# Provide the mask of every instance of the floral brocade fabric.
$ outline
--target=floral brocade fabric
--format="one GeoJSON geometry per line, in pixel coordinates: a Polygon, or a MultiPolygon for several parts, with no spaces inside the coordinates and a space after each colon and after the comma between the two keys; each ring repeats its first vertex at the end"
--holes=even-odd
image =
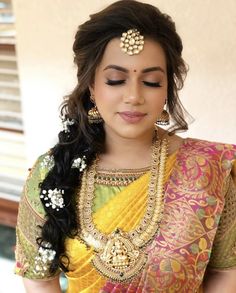
{"type": "Polygon", "coordinates": [[[138,278],[126,286],[107,282],[100,292],[136,292],[140,293],[149,292],[171,293],[176,292],[186,293],[193,292],[201,292],[201,285],[207,266],[215,268],[226,269],[236,267],[236,203],[235,170],[236,146],[212,143],[200,140],[186,139],[179,151],[170,177],[165,186],[165,208],[160,233],[147,249],[148,257],[148,262],[145,268],[138,278]]]}
{"type": "MultiPolygon", "coordinates": [[[[137,277],[128,283],[121,284],[112,282],[100,275],[90,263],[93,253],[92,249],[87,250],[83,244],[77,239],[67,239],[66,244],[67,253],[70,259],[70,270],[67,275],[69,285],[67,293],[93,293],[97,292],[104,293],[183,293],[200,292],[205,271],[207,267],[223,269],[230,269],[236,267],[236,150],[236,146],[227,144],[215,143],[187,138],[176,154],[165,184],[165,199],[164,212],[159,233],[146,249],[148,260],[144,268],[137,277]]],[[[94,219],[98,228],[105,233],[112,231],[117,225],[125,230],[133,229],[139,222],[145,211],[149,176],[147,172],[134,182],[124,188],[94,212],[94,219]]],[[[33,275],[33,262],[28,261],[35,255],[36,247],[33,235],[38,235],[38,231],[34,226],[38,220],[42,225],[44,213],[40,206],[36,187],[29,187],[29,180],[26,186],[32,193],[23,196],[18,223],[17,261],[23,269],[16,272],[32,279],[38,278],[33,275]],[[36,211],[34,216],[30,214],[31,219],[29,225],[25,206],[31,203],[31,211],[36,211]]],[[[37,183],[41,181],[47,172],[43,169],[44,175],[40,175],[37,183]]],[[[36,170],[31,177],[31,183],[36,184],[32,180],[37,174],[36,170]]],[[[45,279],[53,276],[47,275],[45,279]]]]}

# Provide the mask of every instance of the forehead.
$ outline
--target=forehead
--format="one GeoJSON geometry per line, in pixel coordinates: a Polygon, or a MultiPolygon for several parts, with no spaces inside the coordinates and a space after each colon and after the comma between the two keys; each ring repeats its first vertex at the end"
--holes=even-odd
{"type": "Polygon", "coordinates": [[[117,65],[122,66],[128,69],[132,69],[141,70],[148,67],[160,66],[166,70],[166,59],[165,54],[163,49],[159,43],[150,39],[145,39],[144,48],[139,54],[131,56],[121,50],[120,45],[120,38],[115,38],[110,41],[107,45],[102,59],[100,64],[98,70],[103,68],[110,64],[114,64],[117,65]]]}

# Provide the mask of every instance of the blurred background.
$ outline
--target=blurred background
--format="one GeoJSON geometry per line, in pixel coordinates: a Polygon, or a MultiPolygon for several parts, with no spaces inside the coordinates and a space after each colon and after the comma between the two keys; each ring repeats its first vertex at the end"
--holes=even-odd
{"type": "MultiPolygon", "coordinates": [[[[0,275],[1,281],[0,293],[12,292],[17,285],[17,293],[23,292],[21,280],[13,274],[14,262],[15,228],[18,204],[22,188],[29,169],[40,154],[48,150],[56,141],[58,132],[61,128],[58,109],[64,95],[70,93],[76,84],[76,70],[73,64],[72,46],[76,30],[79,24],[85,21],[89,15],[103,8],[114,1],[102,0],[52,0],[0,0],[0,275]]],[[[154,1],[142,1],[155,5],[172,17],[176,24],[177,30],[182,38],[184,47],[183,55],[190,68],[184,89],[179,93],[182,102],[191,115],[195,118],[195,122],[191,124],[188,132],[182,135],[223,142],[236,143],[236,6],[236,0],[156,0],[154,1]]]]}

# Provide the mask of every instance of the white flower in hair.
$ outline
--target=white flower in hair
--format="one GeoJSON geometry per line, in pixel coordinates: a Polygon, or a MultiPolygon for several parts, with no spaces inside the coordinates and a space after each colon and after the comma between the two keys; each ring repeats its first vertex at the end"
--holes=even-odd
{"type": "Polygon", "coordinates": [[[48,207],[52,207],[52,209],[56,209],[56,211],[58,211],[63,208],[65,207],[63,196],[64,194],[64,190],[62,189],[58,189],[56,188],[52,190],[51,189],[47,190],[42,190],[42,195],[41,193],[40,198],[44,200],[45,202],[45,206],[48,207]]]}
{"type": "Polygon", "coordinates": [[[72,166],[72,168],[78,168],[81,173],[84,169],[85,169],[87,165],[86,164],[86,158],[84,155],[81,159],[80,157],[75,159],[74,160],[72,166]]]}
{"type": "Polygon", "coordinates": [[[42,168],[48,168],[46,169],[50,170],[54,167],[55,161],[54,163],[54,158],[53,156],[48,154],[48,155],[45,156],[43,160],[40,164],[42,168]]]}
{"type": "Polygon", "coordinates": [[[44,276],[45,274],[48,270],[50,266],[50,264],[53,260],[55,258],[56,252],[55,250],[51,249],[52,246],[48,241],[41,246],[39,247],[37,256],[35,258],[35,266],[34,273],[36,273],[38,275],[44,276]]]}
{"type": "Polygon", "coordinates": [[[64,114],[61,118],[63,130],[65,133],[69,133],[70,131],[69,126],[73,125],[75,122],[75,120],[70,118],[66,118],[66,117],[64,114]]]}

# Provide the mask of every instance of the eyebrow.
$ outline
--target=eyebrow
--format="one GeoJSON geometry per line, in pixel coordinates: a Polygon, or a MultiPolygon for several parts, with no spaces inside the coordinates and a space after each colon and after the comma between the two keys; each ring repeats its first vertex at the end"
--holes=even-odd
{"type": "MultiPolygon", "coordinates": [[[[129,71],[129,70],[123,67],[116,65],[109,65],[104,68],[104,71],[108,69],[113,69],[126,73],[130,72],[129,71]]],[[[146,73],[155,71],[159,71],[165,74],[165,70],[159,66],[154,66],[156,67],[152,67],[146,68],[141,71],[142,73],[146,73]]]]}

